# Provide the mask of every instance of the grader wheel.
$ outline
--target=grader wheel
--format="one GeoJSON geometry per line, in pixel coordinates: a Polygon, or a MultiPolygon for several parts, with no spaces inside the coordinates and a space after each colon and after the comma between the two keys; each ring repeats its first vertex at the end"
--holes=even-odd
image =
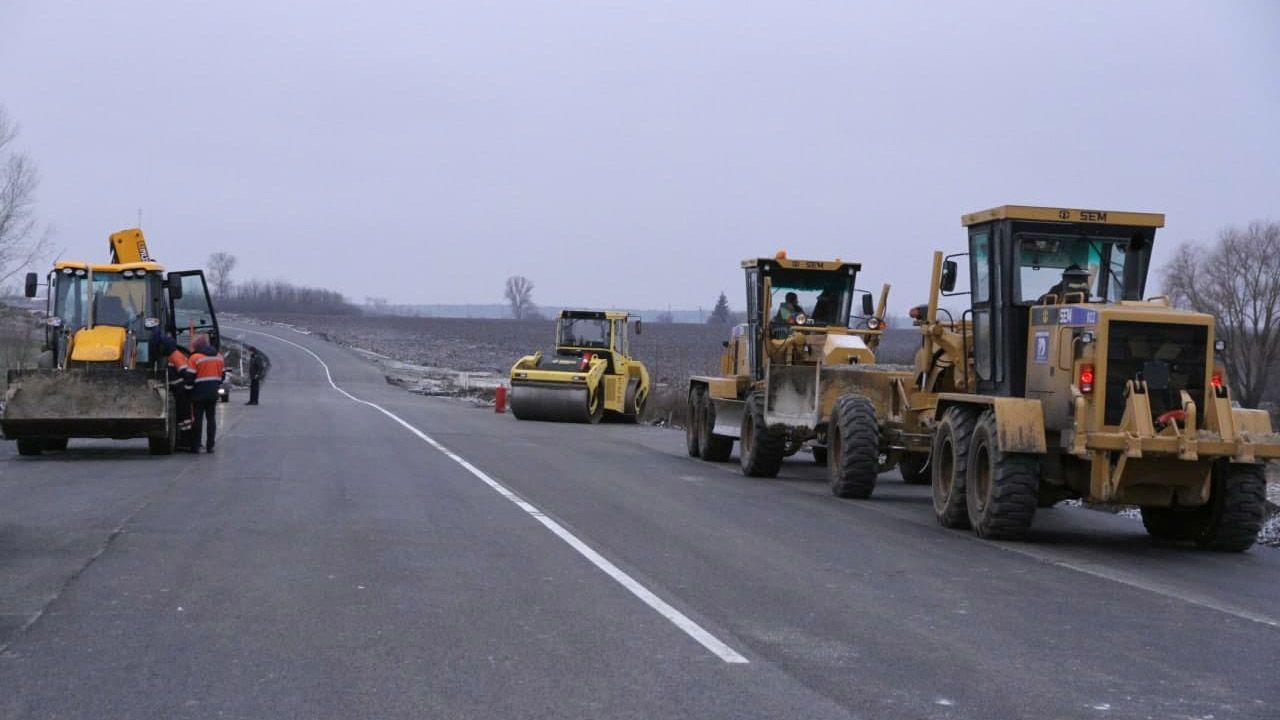
{"type": "Polygon", "coordinates": [[[785,435],[770,431],[765,421],[763,399],[757,392],[748,396],[742,422],[740,437],[740,460],[743,473],[748,476],[761,477],[775,477],[780,470],[786,447],[785,435]]]}
{"type": "Polygon", "coordinates": [[[933,505],[937,519],[944,528],[967,529],[969,525],[965,498],[969,448],[974,425],[974,414],[966,408],[952,407],[945,411],[934,435],[931,453],[931,475],[933,505]]]}
{"type": "Polygon", "coordinates": [[[880,441],[879,428],[874,406],[870,399],[858,394],[848,394],[838,398],[832,412],[832,419],[837,427],[829,434],[828,465],[832,493],[841,498],[867,499],[873,493],[879,468],[880,441]]]}
{"type": "Polygon", "coordinates": [[[965,496],[970,525],[980,537],[995,539],[1019,539],[1026,535],[1030,527],[1038,504],[1039,462],[1034,455],[1004,452],[1000,447],[994,412],[989,410],[982,412],[975,427],[970,446],[965,496]]]}

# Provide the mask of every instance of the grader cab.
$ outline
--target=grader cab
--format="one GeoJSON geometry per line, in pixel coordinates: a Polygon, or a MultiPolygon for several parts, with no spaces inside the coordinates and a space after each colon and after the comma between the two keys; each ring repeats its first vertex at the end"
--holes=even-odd
{"type": "Polygon", "coordinates": [[[728,461],[735,440],[740,442],[740,462],[745,475],[772,477],[779,472],[783,458],[810,444],[816,462],[826,462],[831,428],[840,422],[841,400],[849,383],[848,368],[874,362],[874,350],[880,340],[889,286],[882,288],[878,306],[873,306],[871,295],[854,287],[861,266],[854,263],[789,259],[781,252],[776,257],[747,259],[742,264],[746,278],[746,322],[734,327],[722,357],[718,375],[691,377],[688,398],[687,442],[689,454],[710,461],[728,461]],[[853,314],[857,298],[861,298],[860,314],[853,314]]]}
{"type": "Polygon", "coordinates": [[[1016,538],[1025,535],[1037,509],[1065,498],[1140,506],[1147,531],[1157,538],[1192,541],[1215,550],[1240,551],[1252,545],[1263,518],[1265,493],[1264,460],[1280,457],[1280,443],[1265,412],[1233,407],[1212,316],[1173,308],[1163,296],[1143,300],[1156,228],[1163,227],[1163,214],[1005,206],[963,216],[968,235],[968,293],[955,291],[959,262],[936,255],[930,303],[915,312],[924,335],[911,402],[932,432],[930,467],[935,513],[945,527],[970,527],[985,538],[1016,538]],[[939,319],[939,295],[968,295],[968,308],[957,318],[939,319]]]}

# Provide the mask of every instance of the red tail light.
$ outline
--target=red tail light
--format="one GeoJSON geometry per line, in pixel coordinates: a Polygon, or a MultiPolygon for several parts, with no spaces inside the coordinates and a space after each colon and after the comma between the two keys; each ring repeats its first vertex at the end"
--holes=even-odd
{"type": "Polygon", "coordinates": [[[1092,364],[1081,364],[1079,371],[1079,379],[1078,383],[1081,393],[1092,393],[1095,378],[1094,367],[1092,364]]]}
{"type": "Polygon", "coordinates": [[[1223,372],[1220,368],[1215,368],[1212,373],[1210,381],[1211,385],[1216,389],[1221,389],[1224,383],[1223,372]]]}

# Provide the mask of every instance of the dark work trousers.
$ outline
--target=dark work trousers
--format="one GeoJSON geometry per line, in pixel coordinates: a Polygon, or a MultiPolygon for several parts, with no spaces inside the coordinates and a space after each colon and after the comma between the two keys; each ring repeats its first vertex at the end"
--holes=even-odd
{"type": "Polygon", "coordinates": [[[192,403],[194,411],[194,423],[192,431],[192,447],[198,447],[204,423],[207,419],[207,432],[205,446],[207,450],[212,450],[215,444],[216,430],[216,410],[218,400],[194,400],[192,403]]]}
{"type": "Polygon", "coordinates": [[[260,383],[260,379],[256,378],[251,378],[250,383],[250,392],[248,404],[258,404],[260,383]]]}

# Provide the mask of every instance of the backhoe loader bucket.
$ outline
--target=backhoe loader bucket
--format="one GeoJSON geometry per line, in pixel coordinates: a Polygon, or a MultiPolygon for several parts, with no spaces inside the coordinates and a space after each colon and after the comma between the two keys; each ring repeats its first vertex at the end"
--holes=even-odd
{"type": "Polygon", "coordinates": [[[66,437],[129,438],[162,434],[169,428],[168,392],[165,382],[144,370],[127,370],[112,368],[109,372],[102,369],[34,370],[10,370],[3,414],[0,418],[0,429],[8,439],[66,437]]]}

